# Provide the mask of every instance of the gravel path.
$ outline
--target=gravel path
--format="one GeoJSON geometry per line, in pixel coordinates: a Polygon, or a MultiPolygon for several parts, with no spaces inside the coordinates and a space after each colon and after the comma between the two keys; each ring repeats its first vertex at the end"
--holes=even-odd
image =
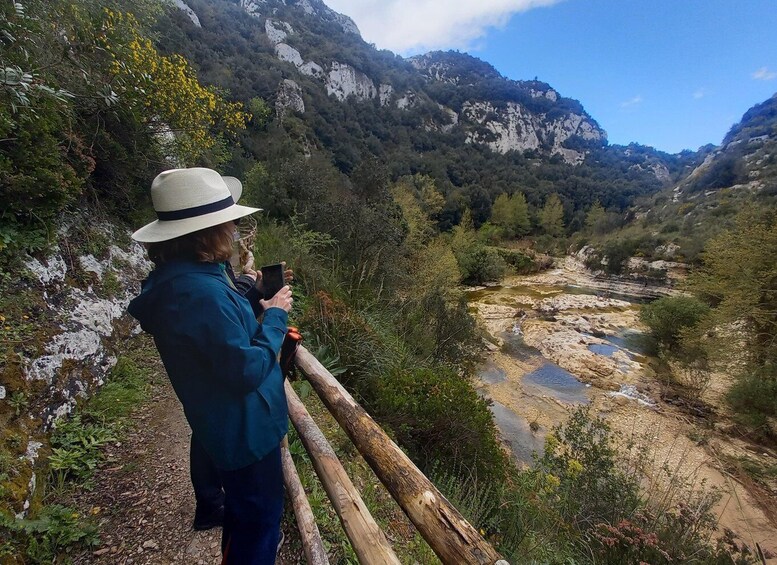
{"type": "MultiPolygon", "coordinates": [[[[138,409],[135,416],[136,424],[123,440],[107,449],[107,460],[96,473],[94,489],[75,493],[75,506],[89,512],[99,520],[102,544],[97,550],[74,556],[74,563],[151,564],[217,564],[221,562],[220,547],[220,528],[204,532],[195,532],[190,528],[194,512],[194,497],[189,479],[188,464],[190,431],[179,403],[160,365],[159,376],[153,386],[149,401],[138,409]]],[[[297,535],[293,518],[283,524],[286,542],[277,563],[283,565],[302,562],[300,557],[288,555],[297,535]]]]}

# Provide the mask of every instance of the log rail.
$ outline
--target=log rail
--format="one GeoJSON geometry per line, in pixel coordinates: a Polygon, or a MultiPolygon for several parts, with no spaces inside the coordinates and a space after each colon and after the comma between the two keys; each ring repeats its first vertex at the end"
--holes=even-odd
{"type": "MultiPolygon", "coordinates": [[[[299,347],[294,363],[304,374],[326,407],[349,437],[377,476],[442,562],[447,565],[508,565],[496,551],[442,494],[318,360],[305,347],[299,347]]],[[[336,511],[361,564],[398,564],[399,560],[370,514],[331,448],[288,382],[285,386],[291,420],[336,511]]],[[[304,503],[295,501],[300,495],[300,486],[289,488],[296,514],[298,503],[304,516],[297,515],[302,535],[307,561],[312,565],[327,563],[325,554],[321,555],[323,546],[309,510],[304,510],[304,503]],[[317,546],[308,550],[308,543],[317,546]]],[[[284,458],[284,475],[292,473],[296,476],[290,456],[284,458]]]]}

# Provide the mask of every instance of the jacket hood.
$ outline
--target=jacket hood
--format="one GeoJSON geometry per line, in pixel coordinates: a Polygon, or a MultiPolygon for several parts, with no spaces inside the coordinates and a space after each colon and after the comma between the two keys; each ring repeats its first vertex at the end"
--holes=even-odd
{"type": "Polygon", "coordinates": [[[194,273],[200,273],[211,274],[219,277],[223,276],[222,265],[212,263],[189,261],[171,261],[156,267],[141,284],[141,293],[129,303],[127,310],[135,318],[139,321],[142,329],[146,332],[154,335],[160,319],[160,314],[164,313],[169,302],[177,299],[171,283],[177,278],[194,273]]]}

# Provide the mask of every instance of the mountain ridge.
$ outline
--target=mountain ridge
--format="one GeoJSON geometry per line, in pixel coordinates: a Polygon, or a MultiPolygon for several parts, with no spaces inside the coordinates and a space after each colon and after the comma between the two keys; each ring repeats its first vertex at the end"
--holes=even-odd
{"type": "MultiPolygon", "coordinates": [[[[530,206],[541,207],[551,193],[558,193],[564,206],[564,220],[569,233],[581,229],[586,211],[597,201],[610,211],[623,212],[638,199],[683,185],[715,152],[709,146],[672,155],[638,143],[626,145],[609,144],[606,133],[578,100],[564,96],[547,83],[537,80],[509,80],[488,63],[466,53],[434,51],[406,59],[363,41],[357,29],[319,0],[188,0],[179,4],[182,17],[172,17],[185,39],[161,41],[169,51],[183,50],[199,67],[205,81],[229,90],[235,98],[246,102],[259,95],[275,110],[275,119],[269,130],[272,136],[290,138],[307,154],[318,150],[330,153],[335,166],[347,175],[367,154],[388,162],[392,177],[420,173],[434,177],[446,199],[444,227],[457,224],[464,207],[472,209],[476,226],[488,220],[491,205],[499,193],[525,192],[530,206]],[[193,12],[203,24],[197,28],[188,12],[193,12]]],[[[238,167],[230,172],[240,175],[246,171],[238,167]]],[[[263,151],[253,141],[254,151],[263,151]]]]}

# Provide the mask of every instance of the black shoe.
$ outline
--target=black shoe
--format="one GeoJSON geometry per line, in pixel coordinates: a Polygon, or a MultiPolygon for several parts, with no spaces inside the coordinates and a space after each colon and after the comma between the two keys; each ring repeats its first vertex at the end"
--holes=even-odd
{"type": "Polygon", "coordinates": [[[208,514],[204,514],[197,511],[195,513],[195,517],[191,528],[196,531],[203,531],[223,526],[224,518],[224,507],[221,506],[208,514]]]}

